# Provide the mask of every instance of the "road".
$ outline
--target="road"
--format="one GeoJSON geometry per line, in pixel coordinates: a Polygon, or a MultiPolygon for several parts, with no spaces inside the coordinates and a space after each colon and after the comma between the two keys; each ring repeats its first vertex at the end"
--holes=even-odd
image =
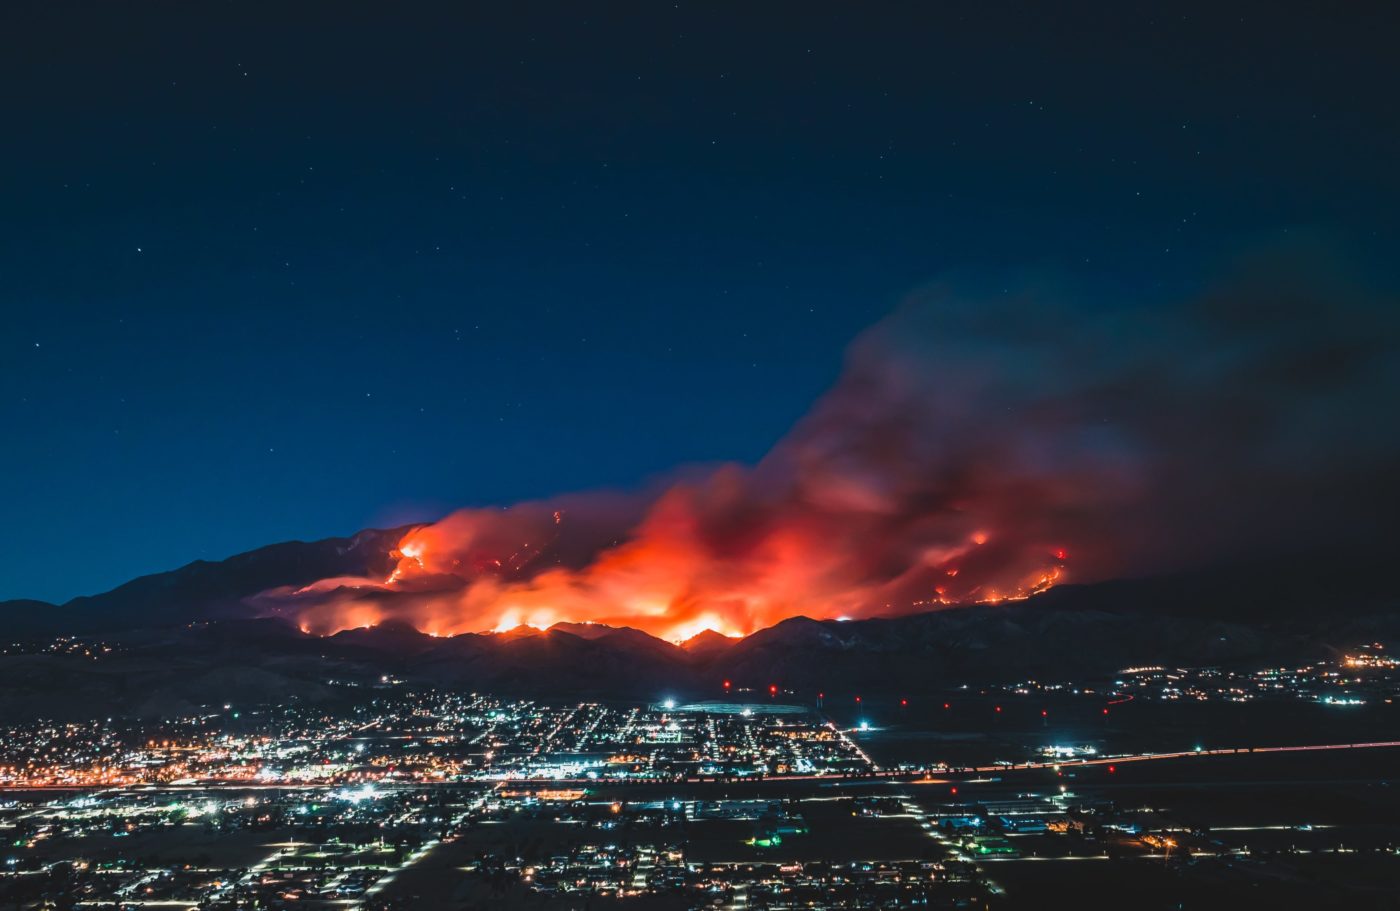
{"type": "MultiPolygon", "coordinates": [[[[843,775],[817,774],[772,775],[761,778],[729,779],[706,777],[694,777],[681,780],[610,778],[528,778],[505,776],[489,776],[458,781],[380,781],[379,786],[424,787],[511,783],[523,784],[599,786],[714,783],[763,783],[805,781],[839,782],[902,781],[917,784],[932,784],[954,782],[967,776],[1033,770],[1061,770],[1079,767],[1214,757],[1308,752],[1400,748],[1398,741],[1204,749],[1101,756],[939,769],[935,778],[927,771],[876,769],[868,773],[843,775]]],[[[141,790],[150,792],[197,791],[219,788],[241,791],[272,790],[308,790],[336,786],[338,782],[269,783],[235,779],[201,779],[169,783],[148,783],[119,786],[104,785],[85,788],[71,785],[57,786],[0,786],[0,792],[61,792],[141,790]]]]}

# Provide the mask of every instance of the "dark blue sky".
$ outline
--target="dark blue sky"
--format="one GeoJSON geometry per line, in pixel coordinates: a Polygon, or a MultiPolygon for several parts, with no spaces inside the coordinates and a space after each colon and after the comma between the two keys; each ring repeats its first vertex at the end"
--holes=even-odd
{"type": "Polygon", "coordinates": [[[871,11],[863,5],[529,4],[383,6],[203,4],[88,5],[10,4],[0,16],[6,140],[0,147],[0,424],[9,430],[0,451],[0,597],[66,598],[199,558],[215,559],[279,539],[318,537],[579,488],[633,485],[684,462],[758,459],[838,374],[844,345],[917,286],[950,273],[990,284],[1050,272],[1111,307],[1122,301],[1170,304],[1209,281],[1237,252],[1286,234],[1321,236],[1381,280],[1392,278],[1400,143],[1394,25],[1375,6],[1295,18],[1270,5],[1211,4],[1189,12],[973,4],[871,11]]]}

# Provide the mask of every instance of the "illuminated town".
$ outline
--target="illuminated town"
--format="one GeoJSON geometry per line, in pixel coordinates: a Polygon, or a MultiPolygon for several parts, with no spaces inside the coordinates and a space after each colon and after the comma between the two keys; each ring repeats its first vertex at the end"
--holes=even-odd
{"type": "MultiPolygon", "coordinates": [[[[1042,863],[1114,859],[1185,879],[1295,875],[1319,856],[1400,865],[1400,827],[1390,819],[1357,818],[1353,809],[1297,801],[1294,785],[1251,784],[1288,793],[1273,814],[1228,799],[1208,808],[1197,793],[1152,792],[1158,770],[1171,780],[1185,767],[1228,795],[1256,763],[1282,767],[1322,751],[1373,767],[1396,754],[1400,738],[1363,739],[1363,733],[1394,729],[1400,672],[1381,644],[1294,669],[1125,668],[1110,680],[961,685],[915,697],[808,694],[722,681],[715,698],[689,703],[667,696],[639,704],[542,702],[420,688],[386,674],[369,683],[343,681],[337,709],[228,702],[184,718],[15,723],[0,732],[0,908],[402,908],[512,905],[583,909],[596,901],[623,901],[622,907],[759,909],[1008,906],[1031,890],[1042,863]],[[1350,726],[1336,743],[1301,743],[1283,727],[1274,741],[1204,714],[1212,708],[1255,715],[1300,704],[1345,721],[1351,711],[1385,711],[1390,726],[1350,726]],[[1206,743],[1187,743],[1163,714],[1185,709],[1213,733],[1206,743]]],[[[84,649],[71,642],[12,643],[11,652],[84,649]]]]}

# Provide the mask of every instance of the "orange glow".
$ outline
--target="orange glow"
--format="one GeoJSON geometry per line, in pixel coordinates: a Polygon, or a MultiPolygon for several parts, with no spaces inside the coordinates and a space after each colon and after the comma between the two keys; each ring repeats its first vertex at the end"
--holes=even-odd
{"type": "Polygon", "coordinates": [[[579,568],[564,567],[541,556],[568,521],[567,514],[528,506],[508,511],[469,510],[409,531],[391,557],[396,561],[385,581],[329,579],[289,592],[265,593],[272,599],[289,599],[302,629],[322,635],[399,618],[437,636],[486,631],[503,633],[523,626],[543,630],[561,622],[588,622],[633,627],[678,644],[709,629],[727,637],[741,637],[798,613],[820,619],[857,618],[958,603],[996,603],[1024,598],[1054,586],[1064,575],[1060,565],[1042,565],[1014,573],[1015,562],[992,567],[1007,587],[961,583],[965,568],[948,564],[948,558],[969,559],[996,551],[986,533],[968,534],[962,547],[932,550],[932,565],[914,565],[884,581],[864,578],[864,559],[832,559],[832,550],[860,555],[869,548],[833,517],[811,513],[772,517],[737,550],[713,540],[705,522],[711,491],[678,486],[655,501],[627,540],[605,549],[579,568]],[[532,539],[543,543],[538,548],[521,542],[532,539]]]}
{"type": "Polygon", "coordinates": [[[406,571],[413,568],[421,570],[425,567],[422,560],[423,546],[420,542],[405,540],[392,555],[400,561],[387,580],[385,584],[394,584],[402,579],[406,571]]]}
{"type": "Polygon", "coordinates": [[[727,628],[724,620],[714,613],[706,613],[676,625],[668,631],[661,637],[678,644],[709,630],[730,638],[742,637],[743,633],[727,628]]]}

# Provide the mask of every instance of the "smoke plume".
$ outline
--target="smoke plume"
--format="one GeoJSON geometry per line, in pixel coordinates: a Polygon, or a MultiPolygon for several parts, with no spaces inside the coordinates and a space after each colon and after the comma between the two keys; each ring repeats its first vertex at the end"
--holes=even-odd
{"type": "Polygon", "coordinates": [[[1088,306],[1035,294],[973,298],[938,289],[921,293],[853,342],[842,378],[758,465],[694,470],[652,492],[580,496],[497,509],[464,510],[409,532],[398,546],[397,567],[386,579],[331,579],[300,590],[266,592],[258,601],[320,633],[398,618],[436,635],[583,620],[631,626],[675,640],[709,629],[744,635],[793,615],[856,618],[1026,597],[1057,583],[1171,570],[1266,550],[1346,542],[1373,533],[1394,493],[1395,310],[1338,280],[1305,279],[1276,259],[1239,281],[1176,307],[1088,306]]]}

